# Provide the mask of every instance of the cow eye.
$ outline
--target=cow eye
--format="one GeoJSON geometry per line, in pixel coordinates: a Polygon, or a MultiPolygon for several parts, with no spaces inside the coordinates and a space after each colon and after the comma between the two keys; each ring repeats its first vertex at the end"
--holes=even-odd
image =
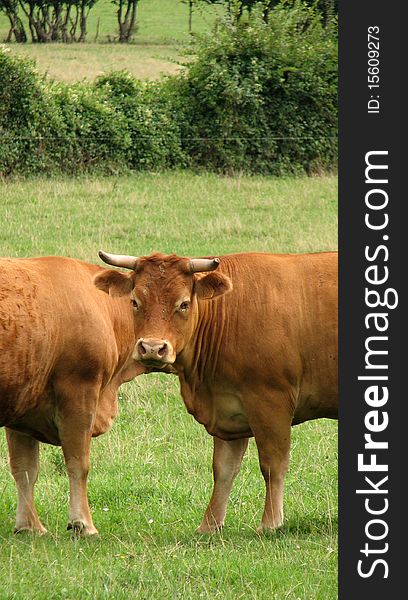
{"type": "Polygon", "coordinates": [[[133,298],[132,297],[131,302],[132,307],[136,309],[137,311],[139,308],[139,306],[137,301],[133,298]]]}
{"type": "Polygon", "coordinates": [[[179,309],[181,312],[185,312],[188,310],[190,303],[188,301],[184,301],[180,304],[179,309]]]}

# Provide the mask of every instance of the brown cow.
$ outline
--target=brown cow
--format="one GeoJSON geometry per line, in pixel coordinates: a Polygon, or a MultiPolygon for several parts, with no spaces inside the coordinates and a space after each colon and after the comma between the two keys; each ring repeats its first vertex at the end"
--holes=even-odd
{"type": "Polygon", "coordinates": [[[214,436],[214,456],[213,460],[214,490],[199,531],[210,532],[223,526],[229,494],[250,437],[254,436],[257,445],[261,470],[266,483],[266,500],[260,530],[275,529],[283,522],[283,485],[289,459],[291,425],[321,417],[337,418],[337,253],[320,253],[300,255],[279,255],[255,253],[229,255],[216,259],[189,259],[159,254],[139,258],[100,252],[100,256],[107,263],[132,269],[131,273],[106,272],[96,278],[96,285],[110,293],[131,295],[134,311],[136,342],[133,357],[142,364],[156,369],[171,364],[179,376],[182,396],[188,411],[214,436]]]}
{"type": "Polygon", "coordinates": [[[46,531],[39,518],[33,500],[34,485],[37,479],[39,441],[62,446],[70,484],[69,528],[84,535],[97,533],[89,509],[86,490],[91,437],[108,431],[117,412],[117,391],[119,386],[145,370],[131,358],[135,345],[133,313],[129,297],[118,297],[107,295],[95,287],[93,278],[106,270],[98,266],[67,258],[49,257],[33,259],[0,259],[0,426],[6,426],[11,470],[17,486],[18,500],[15,531],[32,530],[42,533],[46,531]]]}

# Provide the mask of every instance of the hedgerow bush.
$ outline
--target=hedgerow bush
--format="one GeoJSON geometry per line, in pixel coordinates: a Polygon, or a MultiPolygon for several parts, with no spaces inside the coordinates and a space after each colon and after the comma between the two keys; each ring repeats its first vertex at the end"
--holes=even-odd
{"type": "Polygon", "coordinates": [[[131,144],[125,117],[106,101],[102,94],[89,85],[77,84],[71,86],[50,82],[38,74],[30,60],[13,56],[4,47],[0,52],[0,116],[0,173],[4,176],[12,174],[30,174],[42,172],[61,172],[74,173],[96,167],[109,170],[120,168],[127,162],[131,144]]]}
{"type": "Polygon", "coordinates": [[[93,86],[85,84],[52,84],[51,89],[53,102],[62,126],[58,133],[59,144],[63,145],[64,161],[62,168],[68,172],[74,172],[96,168],[112,172],[123,169],[129,161],[131,145],[131,138],[126,117],[111,104],[106,96],[93,86]]]}
{"type": "Polygon", "coordinates": [[[13,56],[3,48],[0,52],[0,79],[4,84],[0,89],[0,175],[65,172],[73,174],[91,170],[101,172],[114,173],[129,169],[150,169],[170,167],[184,164],[177,122],[171,117],[166,94],[160,94],[159,84],[137,81],[130,75],[122,72],[99,78],[94,84],[78,83],[69,85],[46,80],[37,73],[31,61],[13,56]]]}
{"type": "Polygon", "coordinates": [[[173,114],[173,107],[170,96],[166,94],[164,85],[160,82],[137,81],[131,74],[122,71],[99,77],[95,82],[96,89],[102,92],[112,105],[123,114],[127,122],[130,139],[129,166],[135,169],[152,169],[167,168],[175,166],[183,166],[187,161],[180,144],[180,130],[176,115],[173,114]]]}
{"type": "Polygon", "coordinates": [[[16,172],[22,172],[29,173],[36,169],[46,169],[49,164],[51,151],[47,141],[59,127],[58,119],[55,113],[50,95],[44,81],[35,70],[33,62],[26,59],[21,59],[12,55],[7,48],[1,47],[0,52],[0,173],[7,175],[16,172]]]}
{"type": "Polygon", "coordinates": [[[309,172],[333,167],[336,163],[337,151],[337,46],[334,31],[322,27],[321,19],[310,9],[297,2],[292,10],[280,5],[271,12],[268,25],[256,12],[248,21],[219,23],[213,33],[202,38],[195,50],[197,54],[186,75],[179,80],[180,100],[179,108],[184,148],[195,164],[223,170],[236,169],[277,174],[300,170],[309,172]]]}
{"type": "Polygon", "coordinates": [[[193,48],[194,56],[185,72],[155,82],[139,81],[128,73],[119,72],[100,77],[93,83],[66,84],[53,82],[39,75],[29,60],[11,55],[4,47],[0,51],[0,175],[62,172],[71,173],[93,170],[110,173],[130,169],[157,169],[186,166],[205,168],[224,172],[239,171],[275,174],[318,171],[335,167],[337,154],[337,58],[335,34],[322,26],[318,16],[300,3],[291,8],[278,7],[271,12],[268,25],[255,11],[247,21],[218,23],[211,35],[200,38],[193,48]]]}

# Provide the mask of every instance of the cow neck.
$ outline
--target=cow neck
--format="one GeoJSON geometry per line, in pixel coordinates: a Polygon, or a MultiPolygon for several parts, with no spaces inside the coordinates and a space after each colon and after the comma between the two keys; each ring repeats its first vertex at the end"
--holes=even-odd
{"type": "Polygon", "coordinates": [[[196,388],[205,380],[206,384],[210,383],[216,376],[219,359],[220,350],[227,323],[224,298],[222,297],[213,300],[197,300],[197,310],[195,322],[190,340],[179,357],[185,379],[196,388]]]}
{"type": "Polygon", "coordinates": [[[109,307],[111,315],[118,356],[117,355],[118,364],[117,366],[119,370],[128,363],[131,358],[134,347],[136,341],[135,337],[132,310],[131,309],[129,300],[126,296],[125,298],[112,298],[109,307]]]}

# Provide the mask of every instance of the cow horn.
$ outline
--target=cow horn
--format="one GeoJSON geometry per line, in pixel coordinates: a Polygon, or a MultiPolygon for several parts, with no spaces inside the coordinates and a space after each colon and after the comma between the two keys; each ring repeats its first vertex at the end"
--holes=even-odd
{"type": "Polygon", "coordinates": [[[130,269],[135,269],[138,261],[138,257],[126,255],[112,254],[99,250],[99,257],[106,263],[115,266],[122,267],[130,269]]]}
{"type": "Polygon", "coordinates": [[[199,258],[197,259],[191,259],[189,262],[189,267],[192,273],[211,271],[217,269],[220,263],[220,258],[208,259],[203,259],[199,258]]]}

